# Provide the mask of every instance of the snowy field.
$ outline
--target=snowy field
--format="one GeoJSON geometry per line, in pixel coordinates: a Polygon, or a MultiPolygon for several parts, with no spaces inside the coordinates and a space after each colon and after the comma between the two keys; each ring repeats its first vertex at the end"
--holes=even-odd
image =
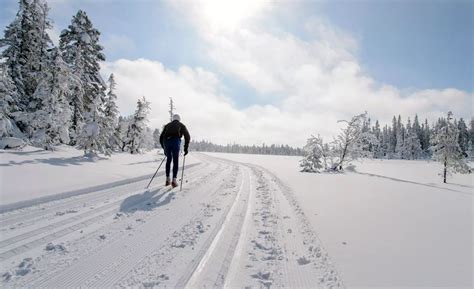
{"type": "Polygon", "coordinates": [[[398,288],[442,287],[447,288],[473,288],[473,231],[473,210],[474,204],[473,175],[455,175],[447,180],[449,184],[443,184],[441,178],[438,174],[442,170],[441,165],[433,162],[397,160],[367,160],[355,163],[355,171],[342,174],[311,174],[298,172],[299,157],[231,154],[213,153],[209,155],[232,160],[262,166],[273,173],[291,188],[306,215],[337,267],[347,287],[398,288]]]}
{"type": "Polygon", "coordinates": [[[82,287],[242,288],[248,287],[295,288],[472,288],[473,232],[473,191],[472,176],[453,176],[446,185],[437,174],[441,167],[436,163],[421,161],[389,161],[369,160],[356,164],[355,170],[344,174],[317,174],[299,173],[299,157],[190,153],[187,159],[183,190],[164,188],[163,168],[149,190],[143,190],[162,156],[155,151],[142,155],[119,154],[92,162],[82,157],[82,152],[67,148],[51,153],[29,148],[21,152],[0,151],[1,200],[0,209],[0,261],[1,287],[63,288],[82,287]]]}

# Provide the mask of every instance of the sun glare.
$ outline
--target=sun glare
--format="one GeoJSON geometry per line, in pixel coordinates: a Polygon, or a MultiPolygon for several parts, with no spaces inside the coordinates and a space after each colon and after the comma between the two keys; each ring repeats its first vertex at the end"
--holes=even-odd
{"type": "Polygon", "coordinates": [[[253,16],[258,12],[259,12],[266,2],[259,0],[242,0],[238,1],[226,0],[202,0],[200,4],[203,18],[213,30],[232,30],[241,25],[244,21],[253,16]]]}

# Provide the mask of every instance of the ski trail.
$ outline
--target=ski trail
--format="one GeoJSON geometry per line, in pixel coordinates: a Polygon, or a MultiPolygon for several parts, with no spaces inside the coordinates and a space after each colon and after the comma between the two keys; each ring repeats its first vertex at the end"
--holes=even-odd
{"type": "MultiPolygon", "coordinates": [[[[129,192],[122,196],[118,199],[111,203],[106,203],[94,207],[94,209],[81,213],[60,221],[50,223],[45,226],[34,229],[8,239],[0,241],[0,261],[3,261],[18,254],[25,252],[43,244],[47,244],[49,242],[81,229],[120,212],[119,205],[128,197],[145,191],[141,189],[134,192],[129,192]]],[[[146,200],[142,202],[139,200],[128,205],[128,210],[132,210],[142,205],[146,200]]],[[[156,194],[163,193],[163,189],[155,189],[153,190],[147,190],[150,196],[155,196],[156,194]]]]}
{"type": "MultiPolygon", "coordinates": [[[[306,288],[344,288],[344,285],[336,269],[289,188],[284,185],[279,179],[267,170],[257,166],[248,164],[240,164],[251,170],[251,178],[256,182],[249,180],[249,189],[245,209],[240,208],[241,222],[236,231],[240,234],[235,239],[234,243],[225,240],[231,240],[234,233],[227,225],[221,228],[222,234],[213,246],[202,260],[187,284],[187,288],[234,288],[251,287],[269,288],[273,287],[306,288]]],[[[233,223],[239,223],[236,217],[233,223]]]]}
{"type": "MultiPolygon", "coordinates": [[[[134,206],[129,207],[129,212],[119,213],[99,222],[93,222],[89,224],[80,231],[76,228],[75,232],[71,231],[67,238],[57,237],[53,236],[50,240],[56,244],[64,244],[68,250],[60,254],[45,251],[38,246],[46,246],[46,240],[39,240],[36,248],[27,248],[27,251],[34,249],[30,252],[14,252],[13,260],[19,260],[34,257],[34,270],[20,278],[15,277],[6,284],[16,284],[16,287],[31,286],[28,284],[35,284],[40,283],[52,276],[64,270],[87,256],[95,254],[103,249],[113,240],[117,240],[139,229],[142,223],[146,222],[153,213],[151,209],[155,203],[160,206],[166,205],[170,200],[170,195],[165,195],[163,201],[152,199],[146,199],[141,202],[136,202],[134,206]],[[105,240],[98,237],[103,235],[108,237],[105,240]]],[[[191,178],[190,187],[203,182],[203,178],[207,178],[222,172],[222,167],[217,163],[208,162],[209,166],[205,166],[205,170],[201,170],[185,174],[185,180],[189,177],[191,178]]],[[[186,188],[177,196],[172,197],[179,199],[179,198],[187,195],[186,188]]],[[[3,268],[7,268],[5,261],[1,262],[3,268]]],[[[15,267],[9,271],[16,275],[15,267]]],[[[11,266],[15,264],[9,260],[11,266]]]]}
{"type": "Polygon", "coordinates": [[[345,288],[339,273],[290,189],[271,172],[258,166],[220,159],[203,154],[195,154],[202,163],[186,172],[185,179],[189,179],[181,192],[176,189],[154,187],[146,193],[133,187],[141,182],[69,198],[2,214],[9,219],[5,222],[24,223],[23,229],[19,226],[0,238],[0,264],[9,270],[3,276],[2,287],[65,288],[79,287],[98,288],[122,287],[205,288],[345,288]],[[20,262],[24,257],[31,270],[24,275],[16,274],[20,262]],[[65,245],[63,251],[49,251],[44,249],[48,242],[65,245]],[[78,210],[73,213],[56,216],[55,211],[60,210],[78,210]],[[94,204],[80,208],[81,203],[94,204]],[[25,219],[21,219],[20,212],[26,213],[25,219]]]}
{"type": "MultiPolygon", "coordinates": [[[[212,255],[218,254],[225,237],[224,234],[225,230],[229,230],[229,227],[234,225],[235,230],[240,228],[241,222],[236,222],[235,218],[236,218],[235,214],[240,213],[242,207],[246,207],[248,201],[243,195],[247,192],[248,194],[248,189],[244,190],[244,186],[248,185],[249,177],[249,173],[247,168],[239,168],[245,171],[241,183],[239,190],[233,202],[231,207],[225,216],[225,218],[218,228],[219,228],[211,243],[202,257],[194,270],[190,276],[184,276],[184,278],[177,283],[176,288],[180,288],[184,287],[189,289],[201,287],[199,283],[203,282],[202,279],[207,277],[211,274],[205,271],[206,267],[209,268],[209,264],[213,264],[210,266],[216,268],[214,264],[220,264],[223,263],[222,269],[217,272],[217,280],[211,280],[213,286],[220,279],[224,278],[226,273],[226,268],[224,268],[225,254],[223,257],[219,256],[216,257],[212,255]],[[242,204],[242,199],[244,199],[242,204]]],[[[232,243],[229,248],[233,249],[232,243]]],[[[232,242],[232,240],[228,241],[232,242]]]]}
{"type": "MultiPolygon", "coordinates": [[[[177,219],[174,211],[168,210],[163,211],[161,215],[156,215],[141,226],[141,234],[132,234],[111,243],[101,251],[94,255],[84,258],[64,271],[43,283],[37,285],[41,287],[59,287],[66,288],[83,286],[92,287],[110,287],[144,258],[156,249],[157,244],[163,242],[166,236],[174,231],[175,226],[182,227],[187,221],[187,217],[191,216],[196,213],[196,209],[186,212],[181,219],[177,219]],[[173,225],[163,226],[163,221],[167,221],[173,225]]],[[[217,179],[204,185],[200,195],[207,192],[213,187],[219,188],[219,183],[223,180],[217,179]]],[[[230,168],[224,168],[221,173],[225,176],[230,168]]],[[[182,205],[184,204],[171,203],[174,205],[182,205]]],[[[180,210],[178,206],[173,209],[180,210]]],[[[188,200],[186,207],[190,205],[188,200]]]]}
{"type": "MultiPolygon", "coordinates": [[[[141,178],[131,178],[117,184],[102,186],[106,189],[101,189],[94,191],[91,189],[83,190],[89,192],[67,198],[58,199],[47,203],[35,204],[33,206],[2,214],[0,214],[1,218],[0,223],[0,229],[22,222],[21,227],[25,227],[28,225],[28,221],[36,222],[44,216],[47,216],[66,209],[79,208],[86,202],[93,204],[98,203],[118,195],[128,194],[132,191],[143,189],[144,185],[149,179],[141,178]]],[[[198,163],[192,165],[186,166],[189,172],[200,169],[209,164],[198,163]]],[[[162,176],[164,172],[161,172],[157,177],[162,176]]]]}

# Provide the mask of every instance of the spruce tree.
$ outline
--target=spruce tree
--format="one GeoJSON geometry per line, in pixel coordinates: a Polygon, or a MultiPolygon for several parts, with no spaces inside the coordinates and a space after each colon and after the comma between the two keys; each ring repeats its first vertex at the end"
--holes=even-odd
{"type": "Polygon", "coordinates": [[[471,159],[474,158],[474,118],[471,118],[469,129],[469,150],[468,152],[469,156],[471,159]]]}
{"type": "Polygon", "coordinates": [[[6,71],[6,66],[0,66],[0,131],[0,137],[16,137],[23,138],[23,135],[17,127],[13,117],[14,113],[19,110],[18,109],[14,100],[19,97],[15,86],[10,76],[6,71]]]}
{"type": "Polygon", "coordinates": [[[452,112],[448,112],[447,119],[439,119],[434,136],[432,140],[432,144],[433,158],[443,164],[443,169],[442,174],[444,183],[446,183],[447,177],[450,173],[468,173],[470,170],[463,157],[458,141],[458,137],[459,133],[458,128],[454,125],[452,112]]]}
{"type": "Polygon", "coordinates": [[[304,152],[303,158],[300,162],[300,167],[302,168],[302,172],[319,172],[327,167],[324,162],[325,156],[325,148],[323,143],[323,139],[318,135],[318,137],[312,136],[307,140],[307,144],[303,148],[303,154],[304,152]]]}
{"type": "MultiPolygon", "coordinates": [[[[64,59],[71,67],[74,74],[80,79],[81,83],[75,90],[70,100],[73,111],[72,124],[71,128],[72,144],[78,143],[78,138],[90,138],[89,134],[93,131],[99,134],[98,137],[103,141],[108,140],[105,117],[103,106],[105,99],[105,94],[106,86],[100,74],[100,61],[104,61],[105,57],[102,52],[103,48],[99,43],[100,32],[93,27],[92,23],[87,15],[84,11],[79,10],[72,20],[67,29],[63,30],[60,36],[60,48],[63,54],[64,59]],[[94,127],[98,129],[91,129],[94,127]]],[[[97,144],[98,147],[105,148],[109,146],[105,143],[97,144]]],[[[79,141],[83,144],[91,142],[83,139],[79,141]]],[[[94,149],[88,146],[87,150],[94,149]]]]}
{"type": "Polygon", "coordinates": [[[35,111],[26,114],[26,117],[30,117],[28,131],[32,144],[47,149],[52,149],[54,145],[61,144],[68,144],[70,139],[68,129],[70,124],[71,112],[68,100],[71,92],[71,87],[77,84],[77,80],[71,73],[69,68],[62,58],[60,53],[56,47],[51,52],[51,59],[48,67],[41,76],[36,90],[33,97],[37,107],[35,111]]]}
{"type": "Polygon", "coordinates": [[[462,153],[464,157],[468,157],[469,147],[470,138],[468,129],[465,122],[461,117],[457,123],[457,127],[459,132],[458,142],[462,153]]]}
{"type": "Polygon", "coordinates": [[[105,125],[104,129],[108,135],[110,145],[114,151],[120,147],[120,142],[115,132],[118,124],[118,118],[119,114],[118,107],[116,103],[117,97],[115,93],[116,85],[115,79],[113,74],[110,74],[108,81],[108,91],[106,96],[104,108],[105,118],[105,125]]]}
{"type": "MultiPolygon", "coordinates": [[[[12,23],[7,26],[4,33],[4,38],[0,39],[1,58],[5,60],[6,70],[14,84],[17,93],[17,97],[13,99],[15,107],[20,111],[27,113],[37,111],[39,103],[33,97],[39,83],[40,77],[47,67],[48,63],[48,51],[52,46],[52,42],[46,30],[52,26],[47,16],[49,9],[46,3],[42,0],[19,0],[19,9],[15,18],[12,23]]],[[[26,121],[34,119],[23,115],[22,121],[16,119],[16,123],[22,132],[26,131],[31,124],[26,121]]]]}
{"type": "Polygon", "coordinates": [[[144,98],[137,100],[137,108],[130,122],[128,133],[127,132],[128,138],[128,142],[127,146],[131,154],[140,153],[142,148],[145,146],[144,142],[147,127],[146,123],[148,122],[147,118],[150,108],[150,103],[144,98]]]}

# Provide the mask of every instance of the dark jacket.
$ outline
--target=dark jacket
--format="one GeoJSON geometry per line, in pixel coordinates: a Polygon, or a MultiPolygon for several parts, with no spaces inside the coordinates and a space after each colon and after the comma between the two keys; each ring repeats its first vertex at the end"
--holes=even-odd
{"type": "Polygon", "coordinates": [[[178,121],[179,120],[175,120],[165,125],[165,126],[160,136],[160,143],[163,148],[164,148],[164,140],[175,138],[179,138],[179,139],[184,136],[185,142],[184,146],[184,150],[187,151],[189,145],[190,139],[190,135],[185,125],[178,121]]]}

